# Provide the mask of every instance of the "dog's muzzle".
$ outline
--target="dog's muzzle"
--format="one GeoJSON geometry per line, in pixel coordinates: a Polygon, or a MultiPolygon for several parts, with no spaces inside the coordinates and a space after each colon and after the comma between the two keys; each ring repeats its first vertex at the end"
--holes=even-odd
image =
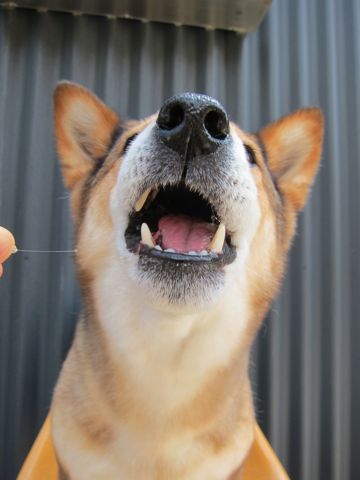
{"type": "Polygon", "coordinates": [[[179,262],[204,263],[212,262],[222,266],[232,262],[235,257],[235,249],[232,244],[230,235],[217,212],[217,206],[206,193],[214,188],[214,180],[211,178],[222,152],[231,141],[229,123],[226,112],[219,102],[205,95],[190,93],[184,93],[168,99],[161,108],[154,129],[154,138],[166,151],[175,153],[165,156],[154,154],[154,161],[158,166],[172,158],[173,166],[179,173],[178,181],[169,183],[166,179],[148,186],[140,192],[138,199],[130,216],[125,235],[127,247],[133,253],[179,262]],[[204,172],[202,184],[203,190],[189,180],[188,173],[202,168],[204,172]],[[206,162],[205,170],[200,164],[206,162]]]}

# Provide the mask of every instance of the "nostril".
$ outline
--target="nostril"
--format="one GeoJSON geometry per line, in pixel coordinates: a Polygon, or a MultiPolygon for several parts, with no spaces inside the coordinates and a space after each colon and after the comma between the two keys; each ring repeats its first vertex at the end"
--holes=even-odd
{"type": "Polygon", "coordinates": [[[165,145],[188,160],[190,156],[197,157],[200,155],[209,155],[215,152],[220,146],[225,144],[229,138],[230,129],[228,117],[224,109],[219,102],[209,96],[192,93],[185,93],[176,95],[165,101],[158,114],[155,133],[157,138],[165,145]]]}
{"type": "Polygon", "coordinates": [[[178,126],[183,122],[184,118],[184,111],[183,107],[179,104],[169,105],[165,108],[160,111],[157,119],[157,123],[160,128],[164,130],[172,130],[178,126]]]}
{"type": "Polygon", "coordinates": [[[212,137],[218,140],[225,140],[229,133],[229,124],[228,119],[225,113],[221,111],[217,110],[210,110],[206,115],[204,120],[204,124],[205,128],[210,135],[212,137]]]}

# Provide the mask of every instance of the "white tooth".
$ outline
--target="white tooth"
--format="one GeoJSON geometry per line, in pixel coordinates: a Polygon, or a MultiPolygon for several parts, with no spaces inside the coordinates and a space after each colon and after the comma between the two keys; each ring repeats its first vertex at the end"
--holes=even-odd
{"type": "Polygon", "coordinates": [[[222,222],[220,224],[209,246],[209,250],[213,253],[221,253],[224,245],[226,231],[225,226],[222,222]]]}
{"type": "Polygon", "coordinates": [[[152,237],[151,232],[147,224],[145,223],[144,222],[141,226],[141,237],[142,243],[150,247],[151,248],[155,247],[155,244],[152,237]]]}
{"type": "Polygon", "coordinates": [[[195,256],[193,255],[198,255],[197,252],[193,251],[190,251],[186,254],[190,255],[195,256]]]}
{"type": "Polygon", "coordinates": [[[151,191],[151,188],[149,188],[140,196],[135,205],[135,211],[138,212],[142,209],[151,191]]]}
{"type": "Polygon", "coordinates": [[[170,248],[171,249],[165,249],[165,252],[170,253],[175,253],[175,250],[170,248]]]}
{"type": "Polygon", "coordinates": [[[201,257],[202,256],[208,255],[208,252],[206,250],[202,250],[200,253],[201,257]]]}
{"type": "Polygon", "coordinates": [[[163,251],[163,250],[160,245],[156,245],[155,248],[156,250],[163,251]]]}

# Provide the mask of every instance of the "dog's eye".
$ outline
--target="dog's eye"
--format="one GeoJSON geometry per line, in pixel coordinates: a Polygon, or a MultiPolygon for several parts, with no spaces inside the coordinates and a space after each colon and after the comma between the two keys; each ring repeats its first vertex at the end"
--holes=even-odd
{"type": "Polygon", "coordinates": [[[255,154],[251,147],[247,145],[245,145],[245,148],[247,156],[248,161],[251,166],[257,165],[256,164],[256,159],[255,154]]]}
{"type": "Polygon", "coordinates": [[[136,138],[137,134],[133,134],[135,135],[130,136],[126,141],[123,151],[125,153],[130,146],[134,139],[136,138]]]}

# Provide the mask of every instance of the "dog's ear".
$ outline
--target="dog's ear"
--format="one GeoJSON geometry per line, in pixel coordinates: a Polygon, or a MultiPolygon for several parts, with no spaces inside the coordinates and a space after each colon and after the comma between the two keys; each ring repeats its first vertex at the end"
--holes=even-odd
{"type": "Polygon", "coordinates": [[[258,135],[265,147],[268,159],[268,166],[280,191],[291,204],[295,210],[300,210],[305,205],[306,199],[318,168],[320,159],[323,137],[324,123],[323,116],[320,110],[316,108],[306,108],[284,117],[261,130],[258,135]]]}
{"type": "Polygon", "coordinates": [[[64,181],[67,188],[71,190],[78,181],[88,175],[95,165],[107,152],[112,141],[113,136],[119,124],[119,117],[92,93],[79,85],[65,81],[59,83],[54,93],[55,130],[57,143],[57,147],[60,158],[64,181]]]}

